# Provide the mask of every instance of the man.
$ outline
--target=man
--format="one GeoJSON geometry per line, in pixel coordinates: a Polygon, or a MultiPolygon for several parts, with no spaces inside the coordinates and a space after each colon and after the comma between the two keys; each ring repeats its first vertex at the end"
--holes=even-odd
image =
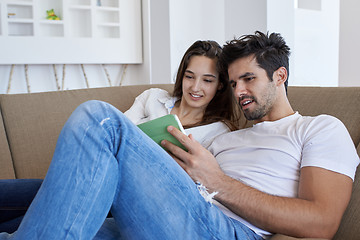
{"type": "Polygon", "coordinates": [[[233,86],[235,95],[246,118],[256,122],[253,127],[224,135],[216,139],[210,148],[211,154],[193,143],[187,138],[171,127],[171,132],[182,140],[185,146],[189,148],[189,153],[181,151],[168,143],[164,143],[165,147],[171,151],[175,159],[195,181],[201,182],[211,192],[219,192],[215,196],[219,206],[227,215],[244,223],[259,234],[265,237],[272,232],[301,237],[331,238],[337,230],[350,198],[355,170],[359,160],[352,142],[346,129],[340,121],[330,116],[304,117],[294,112],[288,101],[286,91],[287,86],[289,49],[279,34],[266,35],[257,31],[254,35],[245,36],[238,40],[234,40],[225,45],[220,63],[233,86]],[[347,139],[341,142],[337,139],[347,139]]]}
{"type": "MultiPolygon", "coordinates": [[[[187,152],[163,140],[162,145],[168,149],[173,158],[147,137],[114,107],[100,101],[90,101],[77,108],[65,125],[60,135],[54,156],[47,175],[37,195],[17,231],[11,238],[17,239],[92,239],[95,235],[99,239],[262,239],[274,232],[295,236],[331,238],[336,231],[351,194],[352,181],[359,159],[349,135],[341,122],[330,116],[304,117],[293,111],[287,100],[285,87],[288,74],[288,59],[289,49],[279,34],[265,35],[259,32],[234,41],[225,46],[221,64],[233,85],[235,94],[246,117],[255,121],[255,125],[250,128],[222,135],[215,140],[208,151],[190,136],[186,136],[172,126],[168,127],[168,131],[178,138],[188,150],[187,152]],[[114,221],[103,224],[110,206],[114,221]],[[204,200],[203,195],[208,201],[212,195],[216,201],[212,204],[204,200]]],[[[8,235],[0,233],[0,239],[7,239],[8,235]]]]}

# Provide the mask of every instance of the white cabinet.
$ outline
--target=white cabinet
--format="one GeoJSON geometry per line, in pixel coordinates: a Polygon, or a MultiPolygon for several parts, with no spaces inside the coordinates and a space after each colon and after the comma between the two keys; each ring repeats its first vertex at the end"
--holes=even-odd
{"type": "Polygon", "coordinates": [[[133,64],[142,62],[141,6],[141,0],[0,0],[0,64],[54,64],[69,63],[73,64],[80,63],[89,64],[93,63],[122,64],[133,64]],[[54,9],[54,12],[61,20],[47,20],[47,10],[54,9]]]}

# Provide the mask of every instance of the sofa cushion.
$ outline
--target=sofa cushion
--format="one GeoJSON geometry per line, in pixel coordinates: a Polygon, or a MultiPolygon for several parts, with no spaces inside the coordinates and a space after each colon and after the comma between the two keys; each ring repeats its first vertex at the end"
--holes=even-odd
{"type": "Polygon", "coordinates": [[[12,161],[8,143],[3,123],[3,119],[0,111],[0,167],[0,179],[14,179],[15,177],[15,173],[13,167],[13,163],[12,161]]]}
{"type": "MultiPolygon", "coordinates": [[[[1,95],[0,100],[4,121],[16,174],[16,178],[43,178],[46,174],[47,170],[52,158],[58,136],[65,122],[78,105],[88,100],[96,99],[105,101],[110,103],[122,111],[127,110],[132,104],[136,96],[149,87],[149,85],[133,86],[87,89],[51,92],[24,94],[1,95]]],[[[172,91],[173,85],[169,84],[167,85],[153,85],[153,87],[161,87],[172,91]]]]}
{"type": "Polygon", "coordinates": [[[328,114],[336,117],[344,123],[348,130],[356,147],[360,141],[360,130],[359,126],[360,120],[360,109],[358,105],[360,101],[360,87],[288,87],[288,97],[293,109],[303,115],[313,116],[321,114],[328,114]]]}

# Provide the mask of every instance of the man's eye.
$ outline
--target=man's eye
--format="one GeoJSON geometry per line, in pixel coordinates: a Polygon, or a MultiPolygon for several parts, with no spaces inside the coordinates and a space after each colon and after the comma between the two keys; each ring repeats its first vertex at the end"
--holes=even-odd
{"type": "Polygon", "coordinates": [[[230,86],[233,88],[237,87],[236,86],[236,82],[232,80],[230,82],[230,86]]]}
{"type": "Polygon", "coordinates": [[[212,80],[208,79],[204,79],[205,82],[209,83],[214,82],[212,80]]]}
{"type": "Polygon", "coordinates": [[[254,79],[256,77],[249,77],[245,78],[245,81],[250,81],[254,79]]]}

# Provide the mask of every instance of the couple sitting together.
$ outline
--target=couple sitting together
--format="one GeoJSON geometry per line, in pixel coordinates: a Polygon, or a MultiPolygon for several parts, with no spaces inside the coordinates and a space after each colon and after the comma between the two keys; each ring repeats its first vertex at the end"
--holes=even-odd
{"type": "MultiPolygon", "coordinates": [[[[336,232],[351,195],[355,171],[360,160],[346,127],[337,119],[327,115],[312,117],[304,116],[293,110],[287,98],[290,50],[280,34],[256,32],[228,42],[222,48],[215,41],[196,41],[186,52],[180,64],[172,94],[160,89],[149,89],[137,97],[132,107],[124,114],[109,104],[98,101],[89,101],[82,104],[73,112],[60,133],[54,155],[46,176],[41,186],[16,231],[12,233],[0,232],[0,239],[138,239],[142,240],[177,239],[265,239],[276,233],[299,237],[332,238],[336,232]],[[159,147],[135,125],[167,114],[176,114],[185,128],[188,136],[171,126],[166,129],[186,147],[187,152],[164,139],[159,147]],[[253,121],[253,126],[244,129],[242,116],[253,121]],[[112,217],[107,219],[110,210],[112,217]]],[[[17,184],[14,180],[2,184],[17,184]]]]}

